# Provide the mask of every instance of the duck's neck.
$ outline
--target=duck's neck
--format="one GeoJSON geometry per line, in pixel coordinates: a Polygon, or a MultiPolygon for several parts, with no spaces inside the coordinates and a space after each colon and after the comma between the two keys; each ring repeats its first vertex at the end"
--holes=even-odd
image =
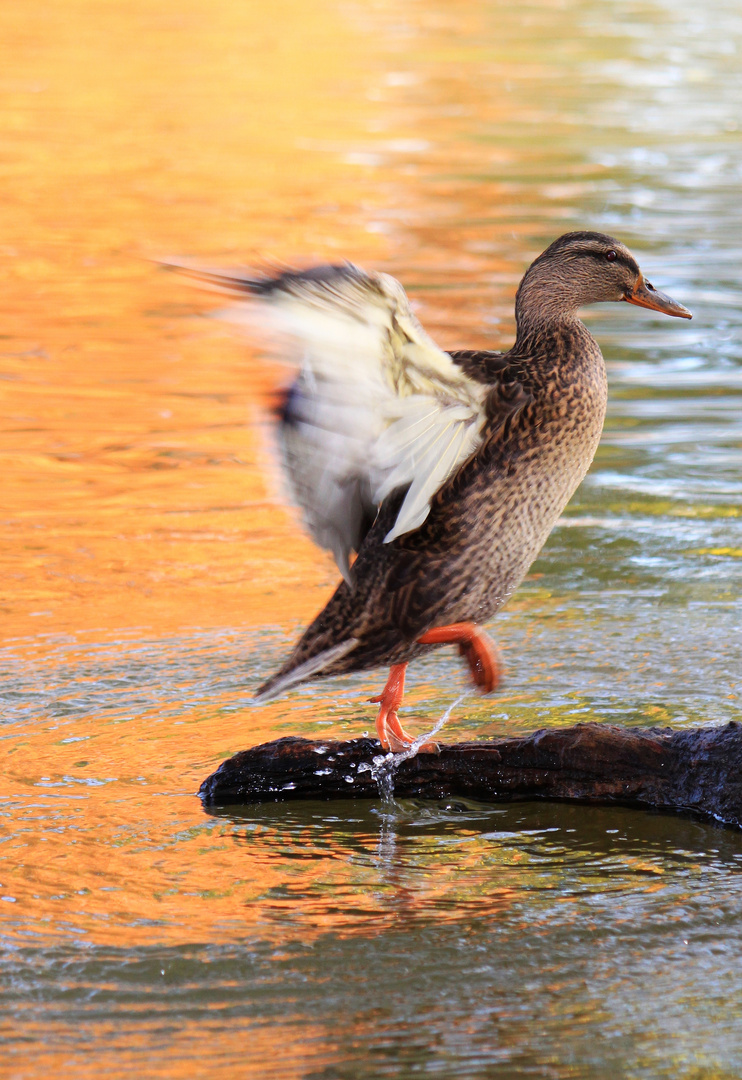
{"type": "Polygon", "coordinates": [[[577,306],[565,309],[564,303],[530,305],[526,303],[516,304],[516,340],[511,351],[514,357],[528,358],[530,368],[535,363],[537,367],[551,369],[555,363],[559,366],[582,366],[602,359],[598,344],[577,314],[577,306]]]}
{"type": "Polygon", "coordinates": [[[541,257],[531,265],[521,282],[516,295],[515,308],[518,341],[557,334],[563,329],[569,330],[582,325],[578,318],[578,309],[590,300],[585,294],[584,282],[579,276],[562,273],[557,273],[552,262],[541,257]]]}
{"type": "Polygon", "coordinates": [[[521,334],[528,335],[544,329],[556,329],[562,326],[572,326],[577,320],[577,313],[581,300],[576,289],[572,290],[568,281],[555,283],[543,278],[534,265],[523,279],[516,294],[515,315],[519,338],[521,334]]]}

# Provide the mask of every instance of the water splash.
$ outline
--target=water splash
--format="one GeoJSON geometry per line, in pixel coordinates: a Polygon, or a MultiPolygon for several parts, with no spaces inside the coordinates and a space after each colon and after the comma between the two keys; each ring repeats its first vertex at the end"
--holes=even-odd
{"type": "Polygon", "coordinates": [[[450,717],[453,711],[471,695],[472,690],[468,689],[453,702],[448,707],[430,731],[419,735],[405,751],[397,753],[391,752],[384,754],[377,755],[372,759],[371,772],[377,783],[382,801],[387,807],[394,804],[394,775],[403,762],[416,756],[422,746],[439,732],[450,717]]]}

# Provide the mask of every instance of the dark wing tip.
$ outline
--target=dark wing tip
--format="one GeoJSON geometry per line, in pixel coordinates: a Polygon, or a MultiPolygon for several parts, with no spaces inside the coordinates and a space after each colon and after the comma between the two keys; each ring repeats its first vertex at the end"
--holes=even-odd
{"type": "Polygon", "coordinates": [[[270,406],[270,411],[275,421],[282,427],[294,427],[300,419],[300,411],[297,406],[302,396],[301,391],[296,382],[289,386],[277,389],[273,394],[270,406]]]}
{"type": "Polygon", "coordinates": [[[182,258],[164,258],[156,260],[164,270],[178,273],[209,288],[236,295],[250,295],[260,297],[268,297],[279,292],[291,292],[304,284],[331,285],[341,280],[365,281],[368,277],[360,269],[348,262],[336,264],[319,264],[306,269],[284,268],[279,270],[274,266],[267,266],[265,273],[243,272],[240,268],[222,269],[200,266],[182,258]]]}
{"type": "Polygon", "coordinates": [[[159,264],[164,270],[180,274],[210,289],[234,295],[255,295],[265,291],[266,282],[271,279],[251,276],[236,269],[221,269],[202,267],[184,260],[170,258],[157,260],[159,264]]]}

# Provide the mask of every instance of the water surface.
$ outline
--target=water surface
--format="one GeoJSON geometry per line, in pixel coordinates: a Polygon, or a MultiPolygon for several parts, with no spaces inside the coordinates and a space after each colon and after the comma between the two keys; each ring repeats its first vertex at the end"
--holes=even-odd
{"type": "MultiPolygon", "coordinates": [[[[248,699],[335,585],[333,565],[307,541],[277,494],[266,409],[284,374],[222,322],[200,317],[213,303],[157,269],[151,259],[176,253],[227,264],[343,257],[397,274],[443,346],[506,346],[512,338],[513,291],[528,261],[562,230],[595,227],[629,242],[651,280],[694,310],[689,324],[618,304],[588,313],[609,365],[610,401],[606,430],[592,470],[527,580],[492,628],[504,649],[508,680],[494,699],[469,698],[447,726],[447,737],[481,737],[585,720],[683,726],[740,720],[742,545],[741,213],[742,17],[733,3],[591,0],[571,4],[456,1],[249,5],[162,0],[116,5],[51,0],[36,11],[6,7],[2,19],[2,339],[2,732],[5,757],[0,855],[4,1069],[11,1078],[129,1076],[307,1077],[474,1076],[732,1078],[742,1073],[742,836],[709,823],[611,808],[354,803],[278,805],[205,815],[193,792],[228,753],[282,734],[355,736],[370,729],[383,672],[312,685],[258,710],[248,699]]],[[[407,717],[416,730],[436,719],[465,686],[465,672],[446,649],[412,668],[407,717]]]]}

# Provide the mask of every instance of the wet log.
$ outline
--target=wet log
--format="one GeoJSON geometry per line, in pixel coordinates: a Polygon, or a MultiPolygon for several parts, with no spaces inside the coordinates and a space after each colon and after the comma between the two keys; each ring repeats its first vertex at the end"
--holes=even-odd
{"type": "Polygon", "coordinates": [[[540,798],[604,804],[612,803],[700,814],[742,829],[742,724],[731,722],[725,726],[683,730],[653,728],[641,730],[591,723],[563,729],[544,729],[526,737],[441,745],[439,754],[383,755],[377,741],[365,738],[348,741],[313,741],[298,737],[283,738],[241,752],[224,762],[202,785],[199,793],[205,808],[292,799],[379,798],[381,786],[391,778],[395,798],[445,799],[460,796],[489,803],[540,798]]]}

